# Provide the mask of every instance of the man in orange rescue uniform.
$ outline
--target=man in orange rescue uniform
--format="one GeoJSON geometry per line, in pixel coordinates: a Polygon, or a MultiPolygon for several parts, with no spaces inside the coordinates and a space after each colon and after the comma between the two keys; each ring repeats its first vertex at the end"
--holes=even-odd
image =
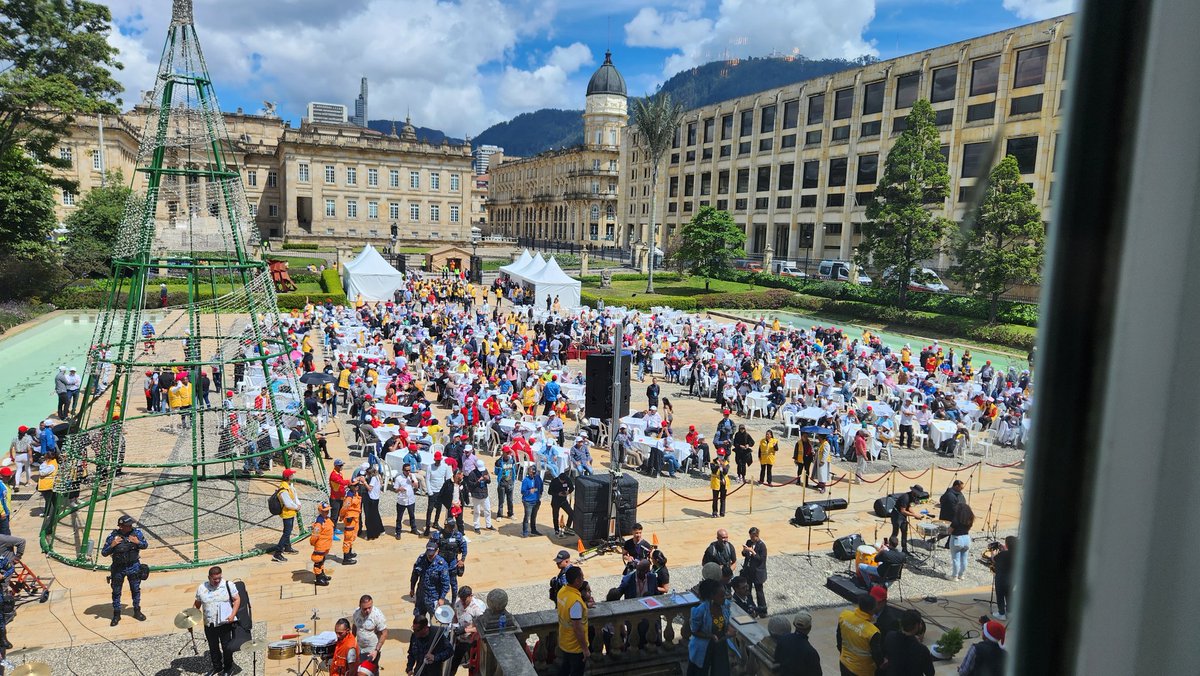
{"type": "Polygon", "coordinates": [[[357,563],[356,556],[352,550],[358,534],[362,509],[362,499],[358,492],[358,484],[350,484],[346,489],[341,512],[343,523],[342,546],[342,565],[353,565],[357,563]]]}
{"type": "Polygon", "coordinates": [[[310,543],[313,547],[311,558],[313,564],[314,584],[318,586],[328,586],[330,579],[324,572],[325,559],[331,549],[333,538],[333,522],[329,515],[330,507],[327,502],[322,502],[318,507],[318,516],[314,522],[310,538],[310,543]]]}

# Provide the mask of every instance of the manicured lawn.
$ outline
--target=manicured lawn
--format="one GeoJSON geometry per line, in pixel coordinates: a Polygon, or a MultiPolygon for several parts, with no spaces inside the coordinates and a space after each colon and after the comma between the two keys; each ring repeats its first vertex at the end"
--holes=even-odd
{"type": "Polygon", "coordinates": [[[284,260],[288,262],[290,270],[301,270],[306,269],[309,264],[318,268],[322,265],[328,266],[330,262],[325,259],[303,256],[296,256],[284,254],[272,253],[268,255],[268,259],[273,259],[284,260]]]}
{"type": "Polygon", "coordinates": [[[598,283],[583,285],[587,291],[602,297],[607,301],[619,301],[634,298],[644,299],[661,297],[664,303],[668,305],[673,298],[689,297],[709,293],[732,292],[744,292],[762,288],[743,283],[720,280],[711,280],[709,291],[705,289],[705,279],[697,277],[691,277],[681,281],[655,281],[655,294],[645,294],[646,280],[613,281],[611,289],[600,289],[598,283]]]}
{"type": "Polygon", "coordinates": [[[427,247],[419,247],[411,246],[409,247],[398,247],[396,252],[404,254],[423,254],[428,253],[431,249],[427,247]]]}

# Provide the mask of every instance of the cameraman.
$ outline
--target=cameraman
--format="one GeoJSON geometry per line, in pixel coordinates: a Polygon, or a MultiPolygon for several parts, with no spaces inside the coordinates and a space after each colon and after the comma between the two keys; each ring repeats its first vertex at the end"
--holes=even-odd
{"type": "Polygon", "coordinates": [[[145,621],[146,617],[141,611],[140,605],[141,597],[140,552],[148,546],[147,539],[140,530],[133,528],[134,519],[127,515],[122,515],[118,520],[118,528],[108,535],[101,551],[101,556],[112,556],[109,578],[112,590],[113,615],[110,626],[116,626],[120,621],[122,587],[127,577],[132,597],[134,619],[145,621]]]}

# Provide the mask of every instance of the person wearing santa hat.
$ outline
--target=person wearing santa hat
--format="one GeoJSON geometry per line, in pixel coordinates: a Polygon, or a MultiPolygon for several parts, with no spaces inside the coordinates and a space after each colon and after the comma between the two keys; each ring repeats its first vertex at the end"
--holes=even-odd
{"type": "Polygon", "coordinates": [[[1006,654],[1004,648],[1006,629],[1005,625],[995,620],[987,620],[981,623],[981,629],[982,639],[971,646],[959,667],[958,674],[965,676],[1000,676],[1005,673],[1006,654]]]}

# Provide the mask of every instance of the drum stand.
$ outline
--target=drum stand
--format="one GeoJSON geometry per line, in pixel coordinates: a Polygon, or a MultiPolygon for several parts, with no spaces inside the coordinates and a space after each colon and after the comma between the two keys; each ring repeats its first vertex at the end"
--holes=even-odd
{"type": "Polygon", "coordinates": [[[299,676],[315,676],[321,674],[328,674],[330,666],[330,659],[326,657],[314,656],[309,657],[311,658],[301,671],[297,672],[299,676]]]}
{"type": "MultiPolygon", "coordinates": [[[[189,628],[188,630],[190,637],[190,644],[194,651],[194,655],[199,655],[198,647],[194,633],[194,628],[189,628]]],[[[177,653],[176,652],[177,657],[182,655],[185,649],[188,647],[189,643],[186,638],[177,653]]]]}

